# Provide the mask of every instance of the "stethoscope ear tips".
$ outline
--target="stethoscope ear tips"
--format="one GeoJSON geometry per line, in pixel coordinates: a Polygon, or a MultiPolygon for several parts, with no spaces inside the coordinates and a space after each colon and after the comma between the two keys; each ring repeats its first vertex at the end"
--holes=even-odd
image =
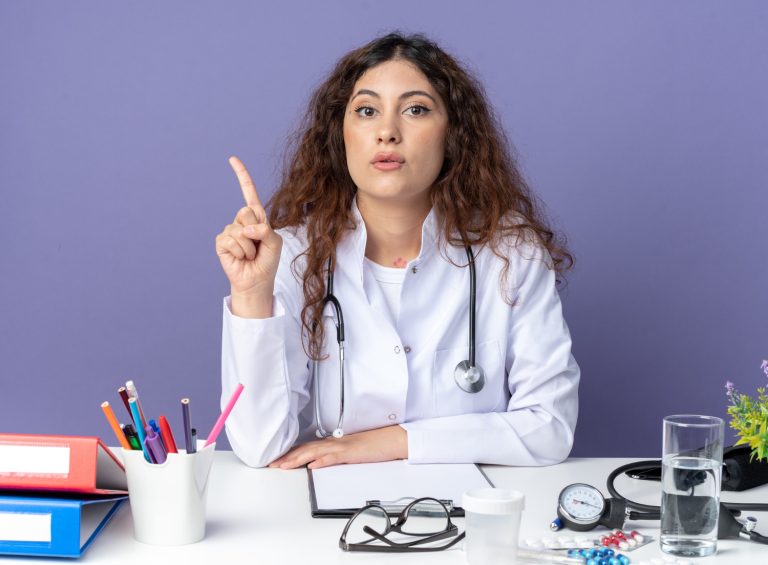
{"type": "Polygon", "coordinates": [[[333,431],[333,437],[338,439],[343,437],[344,433],[342,429],[340,428],[338,428],[333,431]]]}

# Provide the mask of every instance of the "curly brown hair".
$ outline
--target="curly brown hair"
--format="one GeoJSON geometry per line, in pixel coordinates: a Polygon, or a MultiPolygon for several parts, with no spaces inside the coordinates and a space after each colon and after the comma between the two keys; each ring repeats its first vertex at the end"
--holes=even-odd
{"type": "Polygon", "coordinates": [[[430,191],[431,204],[441,221],[444,244],[463,247],[468,243],[489,247],[505,264],[501,277],[506,278],[509,263],[501,244],[508,235],[516,235],[515,241],[532,241],[547,249],[560,283],[564,272],[573,266],[573,258],[566,247],[564,238],[549,226],[538,202],[520,173],[506,138],[491,110],[480,83],[453,58],[425,36],[390,33],[352,51],[340,59],[333,71],[311,96],[303,126],[294,137],[281,184],[269,202],[269,221],[274,228],[304,226],[308,245],[302,256],[307,260],[302,277],[304,301],[300,319],[309,343],[304,344],[311,359],[320,359],[325,335],[321,321],[328,263],[335,264],[337,244],[346,230],[355,229],[352,211],[356,188],[347,168],[343,129],[344,113],[356,82],[366,71],[382,63],[396,59],[410,62],[423,73],[444,101],[448,114],[444,159],[442,169],[430,191]]]}

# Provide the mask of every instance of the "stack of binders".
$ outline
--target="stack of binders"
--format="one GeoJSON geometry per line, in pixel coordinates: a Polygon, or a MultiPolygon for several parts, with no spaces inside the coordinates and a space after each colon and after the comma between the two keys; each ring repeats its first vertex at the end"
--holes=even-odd
{"type": "Polygon", "coordinates": [[[127,498],[127,485],[123,465],[97,437],[0,434],[0,555],[18,555],[79,558],[127,498]]]}

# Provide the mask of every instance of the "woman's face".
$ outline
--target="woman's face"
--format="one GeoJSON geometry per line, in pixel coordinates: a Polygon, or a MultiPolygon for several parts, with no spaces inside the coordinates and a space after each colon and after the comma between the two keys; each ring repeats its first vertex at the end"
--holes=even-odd
{"type": "Polygon", "coordinates": [[[448,120],[445,105],[424,74],[409,62],[401,60],[390,60],[366,71],[355,84],[345,112],[343,132],[348,170],[358,190],[358,199],[365,199],[367,203],[376,200],[421,207],[429,202],[428,191],[436,179],[443,165],[445,136],[448,120]]]}

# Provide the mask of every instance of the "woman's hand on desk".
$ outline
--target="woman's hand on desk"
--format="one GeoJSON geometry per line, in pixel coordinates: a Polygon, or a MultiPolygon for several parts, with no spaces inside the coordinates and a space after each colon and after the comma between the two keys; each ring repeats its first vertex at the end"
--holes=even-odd
{"type": "Polygon", "coordinates": [[[274,468],[291,469],[306,465],[311,469],[346,463],[363,463],[387,461],[407,458],[408,454],[407,432],[398,425],[346,435],[341,438],[335,438],[331,437],[307,443],[294,448],[284,455],[271,463],[269,467],[274,468]]]}
{"type": "Polygon", "coordinates": [[[246,205],[239,210],[232,224],[227,225],[216,238],[216,251],[224,271],[230,282],[232,291],[232,313],[240,317],[259,318],[270,317],[272,313],[272,300],[275,280],[282,248],[282,238],[269,225],[266,212],[262,205],[254,184],[246,168],[237,157],[231,157],[229,161],[237,176],[246,205]]]}

